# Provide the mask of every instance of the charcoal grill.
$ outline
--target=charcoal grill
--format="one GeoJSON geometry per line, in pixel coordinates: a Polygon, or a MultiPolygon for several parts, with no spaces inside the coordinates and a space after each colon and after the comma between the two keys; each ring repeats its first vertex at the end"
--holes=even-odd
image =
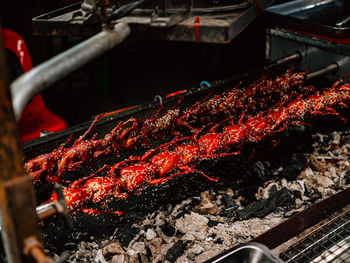
{"type": "MultiPolygon", "coordinates": [[[[148,187],[142,191],[142,195],[132,195],[126,200],[113,201],[107,205],[109,210],[122,210],[125,215],[118,217],[112,215],[104,214],[96,216],[77,214],[74,220],[74,230],[69,230],[61,216],[56,216],[44,222],[43,227],[43,233],[46,246],[52,251],[59,253],[66,249],[65,244],[60,240],[70,240],[75,243],[92,235],[99,239],[107,238],[116,228],[123,229],[115,235],[125,247],[130,240],[121,233],[137,231],[130,226],[147,214],[152,213],[155,209],[164,204],[174,204],[208,189],[219,187],[203,177],[195,174],[191,175],[182,175],[174,178],[165,184],[154,187],[148,187]]],[[[41,153],[48,152],[57,147],[66,140],[70,134],[74,134],[73,140],[85,132],[92,122],[88,122],[58,133],[49,135],[24,143],[23,153],[27,159],[34,157],[41,153]]],[[[154,114],[160,105],[158,100],[128,110],[112,114],[101,120],[93,127],[91,134],[97,133],[102,136],[116,125],[120,120],[125,120],[133,116],[141,120],[145,120],[154,114]]],[[[235,82],[238,78],[228,78],[224,80],[212,81],[219,84],[210,87],[207,85],[197,88],[163,99],[163,107],[165,111],[173,106],[179,98],[185,96],[180,106],[185,107],[207,96],[210,92],[219,93],[227,89],[231,82],[235,82]]],[[[219,169],[220,176],[222,183],[232,182],[232,175],[238,175],[240,170],[246,169],[245,165],[249,165],[249,161],[244,161],[250,155],[244,152],[241,157],[229,157],[219,160],[205,162],[202,167],[208,175],[217,176],[215,171],[219,165],[227,169],[219,169]]],[[[293,143],[286,144],[281,146],[286,154],[295,151],[298,144],[293,142],[301,141],[300,145],[307,145],[310,130],[305,129],[291,137],[291,132],[287,130],[286,135],[293,143]]],[[[38,197],[41,202],[48,199],[52,186],[44,184],[37,188],[38,197]]],[[[136,151],[129,151],[118,159],[113,157],[103,161],[111,164],[132,154],[139,156],[140,152],[136,151]]],[[[82,177],[90,172],[82,169],[77,176],[82,177]]],[[[68,174],[66,179],[73,179],[74,174],[68,174]]],[[[264,144],[258,147],[264,148],[264,144]]],[[[248,146],[247,153],[250,150],[248,146]]]]}
{"type": "MultiPolygon", "coordinates": [[[[74,220],[74,231],[70,230],[65,226],[65,222],[61,216],[56,216],[44,222],[43,232],[45,243],[50,250],[60,253],[65,249],[65,244],[59,240],[71,240],[75,243],[92,235],[98,238],[105,238],[117,228],[128,229],[145,215],[151,213],[160,206],[168,203],[174,204],[192,196],[197,195],[202,191],[221,186],[213,183],[200,175],[193,174],[191,175],[182,175],[174,178],[165,184],[154,187],[148,187],[139,195],[132,195],[126,200],[112,201],[108,206],[108,210],[122,210],[125,214],[119,218],[114,215],[103,214],[98,216],[92,216],[77,214],[74,220]]],[[[42,153],[49,152],[65,141],[70,134],[74,134],[72,141],[85,132],[92,122],[88,122],[58,133],[52,134],[24,143],[23,150],[25,157],[29,159],[42,153]]],[[[224,91],[241,77],[231,77],[224,80],[212,81],[210,87],[206,85],[163,99],[163,112],[170,108],[177,102],[179,98],[184,97],[180,105],[182,107],[186,107],[205,97],[211,92],[215,94],[224,91]]],[[[93,127],[91,134],[97,133],[102,136],[113,128],[119,121],[128,119],[132,116],[142,120],[149,118],[157,111],[160,105],[158,100],[131,109],[110,115],[101,120],[93,127]]],[[[218,174],[213,170],[219,170],[220,180],[224,184],[228,182],[233,183],[232,174],[239,174],[239,170],[245,170],[245,165],[249,165],[248,157],[250,150],[247,146],[247,152],[240,157],[233,156],[213,161],[207,161],[200,165],[208,175],[217,176],[218,174]],[[221,166],[227,169],[217,169],[221,166]]],[[[37,195],[40,202],[46,201],[53,188],[47,183],[37,188],[37,195]]],[[[309,131],[307,130],[294,132],[288,131],[285,136],[303,141],[302,146],[309,138],[309,131]]],[[[119,159],[114,157],[101,161],[112,164],[130,155],[139,155],[143,153],[137,151],[125,152],[119,159]]],[[[286,142],[286,146],[282,144],[286,155],[296,149],[297,145],[286,142]]],[[[82,169],[77,176],[82,177],[90,173],[88,169],[82,169]]],[[[118,238],[127,245],[129,240],[117,234],[118,238]]],[[[69,173],[65,179],[72,180],[76,175],[69,173]]],[[[103,165],[97,161],[96,165],[103,165]]],[[[262,70],[260,73],[266,74],[262,70]]]]}
{"type": "MultiPolygon", "coordinates": [[[[212,187],[212,183],[207,181],[199,176],[190,176],[182,175],[167,183],[156,188],[148,187],[140,196],[132,195],[128,200],[109,203],[109,208],[124,210],[125,216],[116,218],[111,215],[102,215],[95,217],[83,215],[77,215],[74,224],[75,230],[67,230],[64,222],[57,215],[43,224],[43,231],[46,244],[52,251],[60,252],[66,248],[60,241],[70,239],[77,241],[86,238],[89,234],[99,235],[103,239],[103,233],[110,232],[117,227],[133,230],[130,226],[142,217],[145,213],[149,213],[158,206],[165,203],[174,203],[193,194],[197,194],[204,190],[212,187]],[[181,188],[175,187],[181,183],[181,188]]],[[[336,50],[327,42],[289,30],[277,28],[268,30],[268,58],[272,61],[280,61],[276,64],[298,60],[301,69],[306,69],[310,57],[316,58],[322,54],[331,55],[331,59],[316,65],[312,65],[310,71],[317,71],[309,75],[310,77],[337,72],[338,76],[334,75],[332,80],[349,71],[347,56],[350,54],[349,47],[341,45],[336,45],[336,50]],[[306,45],[302,49],[296,47],[299,40],[303,40],[306,45]],[[287,50],[275,49],[275,42],[277,47],[286,46],[287,50]],[[316,54],[310,51],[308,50],[317,50],[316,54]],[[285,61],[285,57],[290,58],[285,61]]],[[[82,134],[91,123],[82,124],[59,133],[50,135],[25,143],[23,151],[27,160],[42,153],[49,152],[65,141],[70,134],[74,134],[73,140],[82,134]]],[[[158,102],[152,102],[118,113],[109,115],[92,128],[91,134],[97,133],[102,136],[114,127],[119,120],[127,120],[131,115],[140,120],[145,120],[154,114],[160,106],[158,102]]],[[[163,99],[164,111],[170,108],[181,96],[185,97],[180,107],[186,107],[211,92],[220,92],[227,88],[228,83],[237,81],[236,77],[214,82],[221,85],[207,86],[193,89],[178,95],[163,99]]],[[[64,15],[67,10],[60,10],[60,14],[46,15],[43,22],[42,17],[36,19],[36,26],[49,24],[48,28],[41,28],[50,31],[53,24],[57,26],[61,25],[66,29],[66,24],[54,24],[50,17],[56,18],[64,15]]],[[[50,185],[42,185],[37,190],[39,200],[44,202],[48,197],[48,193],[52,190],[50,185]]],[[[330,234],[328,242],[334,244],[328,247],[335,253],[335,245],[348,246],[348,236],[343,236],[344,240],[340,242],[330,234]]],[[[229,41],[231,36],[229,31],[234,27],[230,24],[224,28],[225,41],[229,41]]],[[[230,157],[222,162],[230,163],[243,163],[235,157],[230,157]]],[[[229,179],[234,171],[222,171],[224,180],[229,179]]],[[[203,165],[210,170],[218,166],[213,162],[208,162],[203,165]]],[[[191,20],[191,35],[189,39],[195,39],[191,20]]],[[[165,38],[180,40],[172,35],[166,35],[165,38]]],[[[113,158],[104,161],[113,163],[119,159],[113,158]]],[[[280,256],[292,254],[292,248],[280,256]]],[[[83,170],[79,176],[86,175],[87,170],[83,170]]],[[[250,12],[255,11],[255,6],[250,6],[250,12]]],[[[68,179],[74,178],[72,174],[68,174],[68,179]]],[[[129,152],[119,158],[121,159],[130,154],[129,152]]],[[[241,166],[237,165],[235,169],[240,170],[241,166]]],[[[347,225],[343,225],[342,234],[347,225]]],[[[119,236],[119,239],[123,240],[123,236],[119,236]]],[[[131,154],[140,154],[136,151],[131,154]]],[[[122,21],[133,18],[128,17],[122,21]]],[[[288,150],[293,151],[293,146],[288,150]]],[[[124,240],[126,245],[129,240],[124,240]]],[[[210,39],[210,41],[215,42],[216,40],[210,39]]]]}
{"type": "MultiPolygon", "coordinates": [[[[123,210],[125,215],[117,218],[112,215],[100,215],[95,217],[79,214],[74,218],[74,230],[69,230],[61,216],[56,216],[44,222],[43,228],[43,232],[45,244],[50,250],[58,254],[67,248],[61,240],[77,242],[86,239],[88,236],[93,235],[98,238],[107,238],[117,228],[124,230],[119,232],[124,234],[128,230],[130,234],[136,232],[131,226],[145,215],[151,213],[156,208],[165,203],[173,204],[191,196],[196,195],[205,190],[212,188],[213,184],[200,176],[194,175],[189,176],[184,175],[177,177],[165,184],[157,187],[149,187],[144,190],[141,195],[133,195],[125,201],[121,200],[112,202],[108,205],[108,209],[113,210],[123,210]]],[[[70,134],[74,134],[73,140],[79,136],[90,126],[91,122],[87,122],[59,133],[53,134],[25,143],[23,151],[26,158],[29,159],[41,153],[48,152],[55,148],[65,141],[70,134]]],[[[102,136],[114,127],[119,120],[125,120],[133,116],[140,120],[144,120],[153,115],[157,110],[160,105],[158,101],[149,103],[124,111],[113,114],[99,121],[92,129],[91,134],[97,133],[102,136]]],[[[237,78],[229,78],[225,80],[214,81],[214,83],[222,84],[213,87],[205,86],[198,88],[192,89],[188,91],[168,98],[164,98],[162,102],[165,111],[174,105],[180,97],[185,96],[180,106],[185,107],[206,96],[210,92],[217,93],[221,92],[227,88],[231,81],[236,82],[237,78]]],[[[244,169],[244,154],[242,159],[237,159],[237,157],[231,157],[218,161],[224,164],[232,163],[227,167],[233,168],[232,164],[236,164],[235,170],[220,171],[224,182],[228,180],[232,180],[231,175],[238,174],[239,170],[244,169]],[[240,162],[242,166],[236,165],[240,162]]],[[[43,201],[49,198],[48,194],[52,190],[50,185],[41,185],[37,190],[39,200],[43,201]]],[[[121,240],[122,244],[127,245],[130,240],[117,232],[114,236],[121,240]]],[[[204,164],[206,172],[220,165],[210,162],[204,164]]],[[[112,163],[119,160],[113,158],[105,161],[112,163]]],[[[83,176],[89,171],[83,170],[79,176],[83,176]]],[[[119,158],[123,159],[131,153],[129,152],[119,158]]],[[[301,138],[308,138],[304,131],[301,138]]],[[[290,147],[290,151],[296,150],[294,147],[290,147]]],[[[139,155],[137,151],[130,154],[139,155]]],[[[71,179],[71,174],[66,175],[71,179]]]]}

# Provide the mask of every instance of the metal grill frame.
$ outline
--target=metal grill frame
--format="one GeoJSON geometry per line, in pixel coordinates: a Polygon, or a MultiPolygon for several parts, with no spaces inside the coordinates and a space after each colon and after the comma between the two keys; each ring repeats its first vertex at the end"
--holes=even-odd
{"type": "Polygon", "coordinates": [[[297,242],[289,247],[283,252],[280,254],[280,258],[287,263],[310,262],[316,263],[333,262],[350,262],[350,206],[348,209],[335,217],[325,222],[305,236],[297,242]]]}

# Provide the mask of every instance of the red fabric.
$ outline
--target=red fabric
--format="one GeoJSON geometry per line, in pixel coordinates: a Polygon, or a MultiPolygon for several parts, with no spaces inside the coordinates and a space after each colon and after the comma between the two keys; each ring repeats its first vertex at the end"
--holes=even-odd
{"type": "MultiPolygon", "coordinates": [[[[21,117],[19,121],[18,126],[20,134],[20,138],[22,142],[33,139],[39,137],[42,130],[48,131],[55,132],[65,129],[66,125],[65,121],[46,109],[42,99],[41,94],[37,94],[32,100],[25,108],[22,113],[21,117]]],[[[9,50],[15,54],[19,60],[21,66],[24,73],[32,69],[32,64],[30,56],[24,41],[17,33],[7,29],[3,28],[1,29],[3,45],[5,49],[9,50]]]]}
{"type": "Polygon", "coordinates": [[[194,25],[195,23],[196,38],[196,42],[199,43],[200,43],[200,36],[199,29],[200,19],[198,16],[195,18],[194,25]]]}

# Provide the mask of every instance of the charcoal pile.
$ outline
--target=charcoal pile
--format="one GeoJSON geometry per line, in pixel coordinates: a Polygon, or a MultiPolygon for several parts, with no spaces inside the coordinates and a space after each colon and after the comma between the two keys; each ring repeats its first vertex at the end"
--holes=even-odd
{"type": "Polygon", "coordinates": [[[350,133],[346,131],[333,132],[324,133],[316,133],[312,135],[313,152],[301,152],[290,155],[287,161],[273,163],[271,160],[258,160],[253,163],[252,167],[248,173],[255,177],[259,173],[269,173],[270,179],[253,188],[254,192],[247,195],[243,189],[227,188],[203,191],[198,196],[194,196],[175,204],[165,204],[158,210],[146,216],[141,220],[133,225],[134,230],[128,240],[121,238],[127,232],[121,227],[116,227],[114,233],[110,233],[110,238],[96,241],[92,235],[89,240],[74,244],[66,244],[72,248],[68,262],[126,262],[203,262],[224,251],[240,243],[247,242],[279,224],[294,214],[306,209],[311,205],[348,187],[350,183],[350,172],[348,158],[350,151],[350,133]]]}

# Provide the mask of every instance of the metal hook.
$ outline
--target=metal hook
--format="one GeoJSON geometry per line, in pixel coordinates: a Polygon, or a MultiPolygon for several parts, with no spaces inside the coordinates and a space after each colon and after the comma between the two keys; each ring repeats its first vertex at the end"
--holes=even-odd
{"type": "Polygon", "coordinates": [[[203,81],[200,83],[200,87],[203,88],[211,88],[211,84],[207,81],[203,81]]]}
{"type": "Polygon", "coordinates": [[[156,95],[154,98],[154,102],[157,102],[158,99],[161,106],[162,106],[163,103],[162,98],[160,95],[156,95]]]}

